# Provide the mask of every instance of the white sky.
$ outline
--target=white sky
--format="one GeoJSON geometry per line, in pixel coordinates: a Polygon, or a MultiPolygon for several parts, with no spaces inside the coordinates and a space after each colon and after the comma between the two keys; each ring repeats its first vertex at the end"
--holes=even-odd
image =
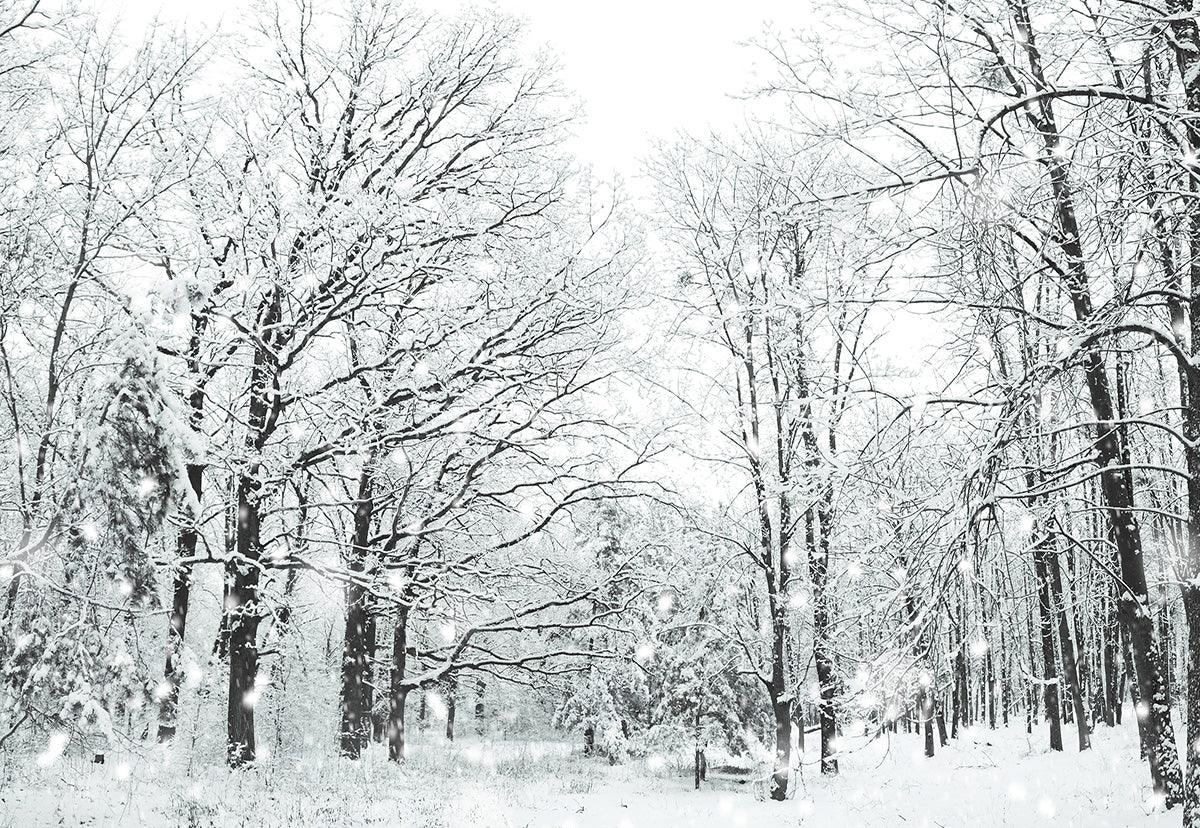
{"type": "MultiPolygon", "coordinates": [[[[668,138],[678,129],[700,131],[710,126],[730,125],[739,119],[739,103],[730,97],[746,90],[755,60],[754,50],[741,44],[761,33],[768,20],[781,29],[803,28],[808,16],[806,0],[610,0],[588,4],[566,0],[493,0],[488,4],[527,20],[532,46],[548,45],[560,57],[565,85],[580,97],[587,119],[577,127],[579,139],[573,151],[603,177],[615,173],[632,180],[655,139],[668,138]]],[[[208,27],[221,23],[226,30],[233,30],[249,4],[239,0],[94,0],[95,9],[119,14],[126,25],[137,26],[157,15],[166,22],[183,20],[208,27]]],[[[459,2],[439,4],[454,7],[459,2]]]]}

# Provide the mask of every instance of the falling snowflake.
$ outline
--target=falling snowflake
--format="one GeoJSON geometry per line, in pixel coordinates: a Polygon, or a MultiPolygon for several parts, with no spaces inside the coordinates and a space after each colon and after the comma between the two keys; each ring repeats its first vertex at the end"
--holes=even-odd
{"type": "Polygon", "coordinates": [[[45,751],[39,754],[36,761],[39,767],[47,768],[54,764],[61,756],[65,748],[69,741],[69,735],[61,731],[56,731],[50,734],[45,751]]]}

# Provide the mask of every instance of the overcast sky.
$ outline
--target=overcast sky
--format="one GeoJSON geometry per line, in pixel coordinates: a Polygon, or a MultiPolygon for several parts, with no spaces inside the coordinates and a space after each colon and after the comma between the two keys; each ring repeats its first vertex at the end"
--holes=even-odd
{"type": "MultiPolygon", "coordinates": [[[[564,82],[581,98],[587,119],[579,125],[576,153],[602,175],[617,173],[631,180],[654,138],[670,137],[677,129],[697,130],[738,120],[738,103],[730,98],[746,89],[755,59],[754,51],[742,44],[761,33],[767,21],[787,30],[803,25],[807,3],[802,0],[739,0],[735,2],[690,2],[686,0],[610,0],[586,4],[559,0],[494,0],[490,5],[528,20],[531,46],[549,45],[561,58],[564,82]]],[[[185,21],[205,26],[235,27],[248,5],[244,0],[131,0],[120,4],[107,0],[94,0],[94,5],[106,12],[117,9],[128,26],[144,25],[157,13],[165,21],[185,21]]],[[[456,6],[465,4],[424,0],[426,5],[456,6]]]]}

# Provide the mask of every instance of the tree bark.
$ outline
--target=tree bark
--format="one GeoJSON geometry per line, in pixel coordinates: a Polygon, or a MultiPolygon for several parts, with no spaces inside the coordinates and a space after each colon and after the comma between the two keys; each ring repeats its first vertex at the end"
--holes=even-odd
{"type": "Polygon", "coordinates": [[[1105,694],[1104,715],[1105,723],[1110,727],[1115,727],[1120,722],[1121,710],[1121,694],[1118,680],[1119,666],[1120,631],[1116,608],[1118,586],[1110,579],[1106,603],[1103,630],[1104,643],[1103,648],[1105,694]]]}
{"type": "Polygon", "coordinates": [[[1063,750],[1061,730],[1059,689],[1053,634],[1052,607],[1050,592],[1050,579],[1048,571],[1048,558],[1052,551],[1053,537],[1047,534],[1040,537],[1033,547],[1039,611],[1039,636],[1041,643],[1043,696],[1046,718],[1050,728],[1049,746],[1051,750],[1059,751],[1063,750]]]}
{"type": "Polygon", "coordinates": [[[1056,608],[1064,678],[1067,689],[1071,696],[1078,736],[1079,751],[1090,750],[1091,721],[1086,698],[1080,682],[1078,666],[1081,658],[1076,646],[1068,620],[1059,560],[1057,550],[1052,549],[1048,551],[1049,563],[1051,596],[1056,608]]]}
{"type": "Polygon", "coordinates": [[[260,458],[278,415],[279,393],[278,367],[273,349],[278,336],[282,302],[281,288],[276,284],[263,300],[257,322],[260,340],[256,347],[250,379],[246,445],[251,461],[236,481],[236,554],[227,564],[228,601],[225,611],[228,617],[229,675],[227,714],[227,758],[231,767],[236,768],[253,762],[256,754],[254,708],[258,700],[255,686],[258,672],[258,649],[257,634],[260,621],[259,588],[262,567],[260,458]]]}
{"type": "Polygon", "coordinates": [[[839,770],[837,757],[833,749],[837,728],[835,701],[836,697],[836,679],[830,645],[831,620],[827,588],[830,547],[827,532],[831,527],[832,491],[827,487],[817,511],[818,528],[812,526],[811,513],[807,521],[810,579],[812,585],[814,625],[813,636],[814,658],[818,683],[818,709],[821,738],[821,772],[825,775],[836,775],[839,770]]]}
{"type": "Polygon", "coordinates": [[[408,689],[404,684],[405,680],[407,652],[407,633],[408,607],[402,605],[397,612],[397,618],[393,633],[392,665],[390,676],[389,710],[388,725],[389,760],[398,762],[404,758],[405,748],[405,708],[408,689]]]}
{"type": "MultiPolygon", "coordinates": [[[[193,564],[189,563],[179,563],[174,576],[172,599],[172,610],[169,621],[169,647],[164,668],[164,694],[161,700],[157,736],[159,742],[169,741],[176,736],[181,665],[190,597],[190,590],[193,564]]],[[[177,556],[185,561],[195,555],[198,541],[197,516],[193,516],[180,530],[177,539],[177,556]]],[[[189,463],[187,467],[188,479],[197,504],[201,501],[205,466],[201,464],[189,463]]]]}
{"type": "Polygon", "coordinates": [[[485,691],[486,687],[483,677],[478,677],[476,683],[476,700],[474,709],[475,727],[477,735],[483,735],[485,728],[485,691]]]}
{"type": "Polygon", "coordinates": [[[239,513],[237,544],[238,559],[229,562],[227,569],[229,584],[229,633],[228,637],[229,681],[227,712],[228,761],[231,767],[237,768],[253,762],[256,755],[254,710],[258,700],[255,689],[258,667],[257,633],[260,619],[258,600],[260,570],[257,564],[261,557],[259,504],[257,500],[259,485],[254,477],[244,476],[239,480],[237,501],[239,513]]]}
{"type": "Polygon", "coordinates": [[[922,687],[918,695],[918,707],[924,728],[924,749],[926,757],[932,758],[935,754],[935,747],[933,730],[934,722],[932,695],[928,689],[922,687]]]}
{"type": "Polygon", "coordinates": [[[787,798],[790,776],[791,732],[791,708],[790,699],[772,696],[771,702],[774,717],[775,767],[772,779],[771,798],[781,802],[787,798]]]}
{"type": "Polygon", "coordinates": [[[349,579],[345,588],[345,621],[342,657],[340,752],[343,757],[355,759],[359,757],[369,730],[364,729],[364,723],[369,721],[370,708],[364,708],[367,694],[368,633],[374,633],[369,618],[368,594],[362,583],[366,555],[374,511],[372,461],[368,457],[360,474],[354,517],[354,528],[348,556],[349,579]]]}

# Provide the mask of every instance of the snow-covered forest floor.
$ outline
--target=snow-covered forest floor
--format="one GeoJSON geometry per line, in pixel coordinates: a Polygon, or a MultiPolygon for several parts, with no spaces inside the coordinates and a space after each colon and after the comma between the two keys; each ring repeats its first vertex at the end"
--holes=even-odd
{"type": "Polygon", "coordinates": [[[1177,824],[1178,814],[1154,809],[1143,763],[1137,761],[1136,730],[1127,722],[1116,730],[1098,726],[1091,752],[1050,754],[1040,731],[1029,738],[1022,727],[971,730],[927,760],[919,736],[902,733],[854,748],[843,758],[840,778],[824,779],[815,771],[815,753],[810,749],[793,799],[783,804],[762,800],[754,785],[717,780],[694,792],[690,765],[653,756],[614,766],[582,756],[577,747],[563,743],[465,740],[417,745],[402,767],[391,764],[376,746],[358,763],[313,754],[301,760],[267,761],[255,771],[232,773],[219,764],[191,765],[165,752],[110,754],[103,766],[79,756],[66,756],[44,769],[33,758],[7,760],[0,800],[0,826],[83,825],[225,825],[578,826],[924,826],[1163,826],[1177,824]]]}

